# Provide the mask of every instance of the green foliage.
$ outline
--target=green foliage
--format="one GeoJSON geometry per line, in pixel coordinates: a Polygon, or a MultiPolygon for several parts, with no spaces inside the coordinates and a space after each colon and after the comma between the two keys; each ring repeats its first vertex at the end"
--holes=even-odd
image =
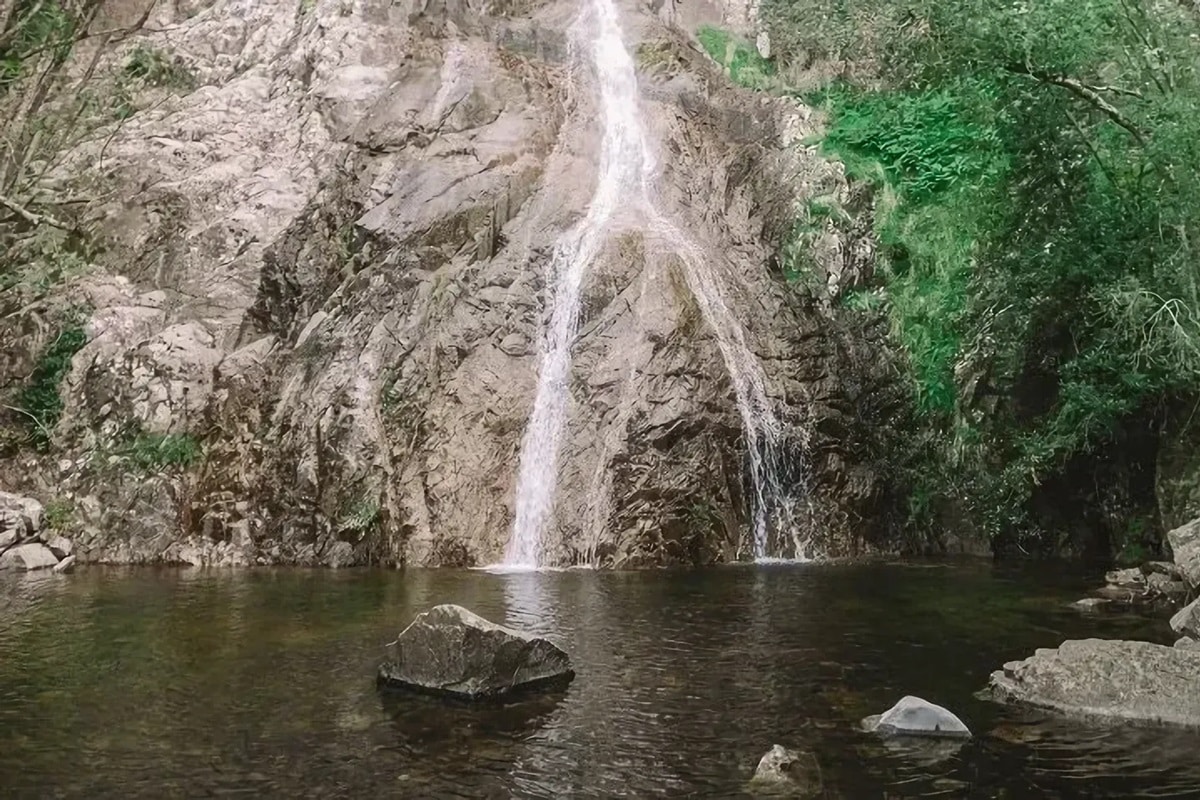
{"type": "Polygon", "coordinates": [[[344,533],[349,532],[357,533],[360,537],[373,530],[379,524],[381,509],[377,499],[364,494],[346,503],[342,510],[338,524],[339,531],[344,533]]]}
{"type": "Polygon", "coordinates": [[[81,314],[73,314],[66,325],[42,352],[34,369],[18,397],[19,409],[30,424],[30,440],[40,451],[49,447],[49,434],[58,422],[63,409],[63,402],[59,392],[60,383],[69,370],[73,355],[86,344],[87,336],[80,323],[81,314]]]}
{"type": "Polygon", "coordinates": [[[721,29],[704,25],[697,33],[697,39],[709,56],[726,69],[734,82],[746,87],[756,89],[770,88],[774,84],[775,68],[771,63],[760,56],[754,45],[736,38],[730,33],[721,29]]]}
{"type": "Polygon", "coordinates": [[[9,30],[5,32],[4,44],[0,46],[0,89],[7,88],[21,77],[27,70],[34,56],[43,53],[49,54],[55,65],[64,62],[73,47],[76,30],[76,17],[64,8],[63,4],[54,0],[16,0],[9,23],[9,30]]]}
{"type": "Polygon", "coordinates": [[[161,50],[138,44],[130,53],[123,67],[124,74],[130,78],[143,81],[148,85],[188,91],[196,88],[196,79],[192,72],[177,58],[172,58],[161,50]]]}
{"type": "Polygon", "coordinates": [[[43,509],[46,523],[50,529],[58,531],[66,530],[73,523],[75,509],[74,504],[70,499],[56,497],[48,502],[43,509]]]}
{"type": "Polygon", "coordinates": [[[201,447],[195,438],[188,434],[168,434],[140,433],[128,445],[116,451],[116,455],[126,459],[139,468],[149,472],[158,472],[173,468],[185,468],[195,463],[201,456],[201,447]]]}
{"type": "Polygon", "coordinates": [[[936,498],[951,499],[993,536],[1027,528],[1030,494],[1074,457],[1104,448],[1119,426],[1169,397],[1200,394],[1200,269],[1193,246],[1200,232],[1200,93],[1193,42],[1200,37],[1200,17],[1179,4],[1148,5],[1126,0],[1047,0],[1002,4],[973,0],[887,0],[870,4],[836,0],[765,0],[762,8],[780,64],[813,66],[814,59],[852,59],[856,67],[826,71],[843,77],[807,98],[830,112],[823,150],[844,162],[849,177],[875,186],[875,231],[880,247],[879,284],[844,298],[845,306],[875,311],[886,308],[896,340],[908,355],[919,416],[911,464],[913,518],[933,518],[936,498]]]}

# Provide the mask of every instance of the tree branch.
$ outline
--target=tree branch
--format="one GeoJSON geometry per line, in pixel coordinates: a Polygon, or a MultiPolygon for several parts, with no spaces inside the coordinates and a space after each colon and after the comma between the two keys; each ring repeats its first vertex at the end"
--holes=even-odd
{"type": "Polygon", "coordinates": [[[75,226],[64,222],[48,214],[37,214],[8,197],[0,193],[0,204],[19,217],[36,226],[44,223],[69,232],[75,230],[75,226]]]}
{"type": "Polygon", "coordinates": [[[1022,65],[1010,65],[1006,68],[1009,72],[1028,76],[1041,82],[1061,87],[1088,103],[1106,116],[1113,122],[1128,131],[1141,146],[1146,144],[1145,136],[1141,130],[1118,109],[1110,103],[1093,88],[1084,84],[1078,80],[1070,77],[1038,70],[1022,65]]]}

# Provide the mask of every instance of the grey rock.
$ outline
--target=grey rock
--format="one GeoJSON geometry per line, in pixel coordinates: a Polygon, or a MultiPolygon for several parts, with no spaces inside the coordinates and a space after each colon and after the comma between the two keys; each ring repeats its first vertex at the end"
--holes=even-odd
{"type": "Polygon", "coordinates": [[[548,640],[492,623],[462,607],[450,604],[437,606],[419,615],[389,647],[391,657],[380,666],[379,677],[384,683],[471,699],[498,696],[512,691],[567,683],[575,676],[568,655],[548,640]]]}
{"type": "Polygon", "coordinates": [[[1174,561],[1187,584],[1193,589],[1200,588],[1200,517],[1168,532],[1168,540],[1172,550],[1174,561]]]}
{"type": "Polygon", "coordinates": [[[30,571],[53,567],[57,564],[58,560],[49,549],[40,543],[30,542],[12,547],[0,554],[0,570],[10,569],[30,571]]]}
{"type": "Polygon", "coordinates": [[[1167,573],[1154,572],[1148,574],[1146,580],[1146,587],[1148,595],[1152,598],[1157,597],[1164,597],[1170,599],[1178,599],[1186,596],[1188,591],[1185,583],[1180,580],[1175,580],[1167,573]]]}
{"type": "Polygon", "coordinates": [[[1173,647],[1183,649],[1193,649],[1200,648],[1200,640],[1187,636],[1183,636],[1174,643],[1173,647]]]}
{"type": "Polygon", "coordinates": [[[1088,719],[1200,726],[1200,650],[1170,647],[1145,642],[1088,639],[1066,641],[1057,648],[1038,650],[1028,659],[1006,663],[1002,669],[992,673],[987,691],[995,700],[1034,706],[1088,719]]]}
{"type": "Polygon", "coordinates": [[[35,499],[12,493],[0,491],[0,534],[15,533],[15,540],[30,538],[41,532],[44,520],[44,511],[41,503],[35,499]]]}
{"type": "Polygon", "coordinates": [[[73,542],[69,539],[60,535],[49,536],[45,541],[46,546],[52,551],[57,558],[64,559],[72,555],[74,548],[73,542]]]}
{"type": "Polygon", "coordinates": [[[1177,565],[1171,562],[1161,561],[1144,562],[1141,566],[1141,570],[1148,575],[1159,574],[1167,576],[1170,579],[1176,581],[1183,581],[1183,576],[1177,565]]]}
{"type": "Polygon", "coordinates": [[[792,750],[776,744],[759,761],[750,784],[751,791],[762,794],[785,794],[792,797],[818,797],[822,791],[822,780],[820,766],[814,754],[792,750]]]}
{"type": "Polygon", "coordinates": [[[1146,582],[1146,577],[1140,568],[1134,567],[1106,572],[1106,580],[1108,584],[1119,587],[1124,587],[1139,588],[1144,586],[1146,582]]]}
{"type": "Polygon", "coordinates": [[[76,555],[68,555],[52,568],[52,572],[59,574],[67,572],[73,569],[76,559],[76,555]]]}
{"type": "Polygon", "coordinates": [[[865,718],[862,722],[864,730],[887,736],[919,736],[949,738],[969,738],[971,734],[968,728],[960,719],[947,709],[914,696],[905,696],[894,706],[885,713],[865,718]]]}
{"type": "MultiPolygon", "coordinates": [[[[48,160],[63,195],[96,198],[77,208],[81,219],[103,220],[105,247],[85,276],[55,290],[39,308],[87,306],[87,338],[61,387],[65,408],[54,435],[64,444],[42,467],[77,502],[76,543],[96,562],[217,564],[298,563],[480,564],[499,559],[512,526],[518,450],[533,400],[550,259],[556,245],[586,212],[596,180],[600,99],[569,73],[588,60],[566,58],[576,3],[423,0],[318,4],[311,14],[297,14],[295,0],[216,3],[197,15],[159,19],[140,33],[145,46],[183,57],[202,88],[133,98],[137,111],[105,137],[72,137],[73,148],[48,160]],[[135,423],[152,434],[202,437],[204,457],[191,466],[146,477],[113,460],[99,469],[86,453],[107,450],[135,423]],[[377,523],[340,547],[340,520],[364,495],[379,499],[377,523]],[[102,161],[104,191],[91,185],[102,161]]],[[[780,221],[813,196],[855,199],[841,167],[800,144],[818,128],[818,114],[792,100],[739,91],[648,6],[686,30],[727,18],[719,2],[621,4],[632,41],[658,42],[671,50],[671,70],[640,80],[646,132],[664,158],[654,193],[662,213],[692,245],[762,365],[765,390],[789,436],[779,460],[803,465],[814,552],[834,556],[868,551],[856,520],[879,518],[891,497],[872,459],[906,395],[878,332],[836,312],[838,293],[862,284],[873,270],[869,214],[851,231],[829,231],[812,244],[820,296],[815,303],[771,269],[780,221]]],[[[638,207],[622,207],[585,277],[556,510],[544,552],[546,562],[637,565],[728,560],[744,545],[749,514],[742,486],[745,441],[716,332],[734,328],[704,321],[678,249],[645,227],[638,207]],[[684,520],[703,502],[713,523],[700,537],[684,520]]],[[[53,335],[33,310],[0,316],[0,385],[15,386],[53,335]]],[[[124,50],[101,52],[96,75],[120,72],[124,50]]]]}
{"type": "Polygon", "coordinates": [[[1200,639],[1200,597],[1175,613],[1170,620],[1170,626],[1176,633],[1200,639]]]}

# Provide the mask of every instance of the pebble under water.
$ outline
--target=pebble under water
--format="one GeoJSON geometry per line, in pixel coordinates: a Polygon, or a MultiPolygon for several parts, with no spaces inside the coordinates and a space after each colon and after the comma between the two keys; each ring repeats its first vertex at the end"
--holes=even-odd
{"type": "Polygon", "coordinates": [[[974,696],[1000,664],[1069,638],[1096,636],[1172,641],[1165,620],[1128,614],[1084,615],[1066,606],[1097,582],[1099,576],[1057,567],[1019,569],[977,563],[949,565],[898,564],[738,566],[689,571],[492,574],[473,571],[239,571],[88,569],[73,575],[0,578],[0,793],[5,797],[192,797],[213,796],[481,798],[740,797],[759,757],[776,743],[817,753],[828,797],[1200,797],[1200,735],[1189,731],[1088,725],[989,703],[974,696]],[[573,655],[578,677],[558,695],[505,704],[467,705],[377,690],[374,675],[385,645],[420,611],[442,602],[460,603],[491,619],[550,636],[573,655]],[[976,739],[941,752],[899,750],[856,730],[861,717],[887,709],[906,693],[950,707],[976,732],[976,739]]]}

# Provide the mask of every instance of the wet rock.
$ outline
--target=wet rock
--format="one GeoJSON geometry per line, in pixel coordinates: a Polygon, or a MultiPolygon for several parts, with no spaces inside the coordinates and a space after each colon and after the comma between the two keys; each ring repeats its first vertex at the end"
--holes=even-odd
{"type": "Polygon", "coordinates": [[[1145,576],[1140,568],[1130,568],[1111,571],[1106,573],[1106,580],[1109,585],[1121,588],[1135,588],[1139,589],[1145,586],[1146,580],[1145,576]]]}
{"type": "Polygon", "coordinates": [[[1098,597],[1080,599],[1070,605],[1074,608],[1083,611],[1095,611],[1107,605],[1111,602],[1109,599],[1098,597]]]}
{"type": "Polygon", "coordinates": [[[1200,651],[1132,641],[1088,639],[1066,641],[1057,648],[1038,650],[1028,659],[1006,663],[1002,669],[992,673],[987,691],[995,700],[1029,705],[1087,718],[1200,726],[1200,651]]]}
{"type": "Polygon", "coordinates": [[[574,676],[568,655],[548,640],[493,623],[460,606],[446,604],[419,615],[390,646],[391,658],[380,666],[379,677],[384,683],[470,699],[498,696],[519,689],[530,689],[568,683],[574,676]]]}
{"type": "Polygon", "coordinates": [[[861,722],[864,730],[887,736],[920,736],[954,738],[967,738],[971,736],[970,731],[960,719],[947,709],[914,696],[906,696],[884,714],[867,717],[861,722]]]}
{"type": "Polygon", "coordinates": [[[1141,569],[1147,576],[1158,574],[1167,576],[1170,580],[1177,581],[1184,581],[1183,575],[1178,566],[1172,562],[1160,561],[1150,561],[1142,564],[1141,569]]]}
{"type": "Polygon", "coordinates": [[[776,744],[760,759],[749,787],[758,793],[771,794],[783,793],[793,797],[818,797],[822,791],[822,781],[820,767],[815,756],[811,753],[792,750],[776,744]]]}
{"type": "Polygon", "coordinates": [[[1197,599],[1174,614],[1170,620],[1170,627],[1178,634],[1200,638],[1200,599],[1197,599]]]}
{"type": "Polygon", "coordinates": [[[1193,589],[1200,587],[1200,517],[1168,532],[1168,540],[1172,550],[1174,561],[1187,584],[1193,589]]]}
{"type": "Polygon", "coordinates": [[[58,564],[54,565],[52,571],[57,574],[65,573],[73,569],[76,559],[76,555],[69,555],[61,560],[58,564]]]}
{"type": "Polygon", "coordinates": [[[30,571],[54,567],[58,562],[53,553],[44,545],[34,542],[30,542],[11,547],[0,554],[0,570],[10,569],[30,571]]]}

